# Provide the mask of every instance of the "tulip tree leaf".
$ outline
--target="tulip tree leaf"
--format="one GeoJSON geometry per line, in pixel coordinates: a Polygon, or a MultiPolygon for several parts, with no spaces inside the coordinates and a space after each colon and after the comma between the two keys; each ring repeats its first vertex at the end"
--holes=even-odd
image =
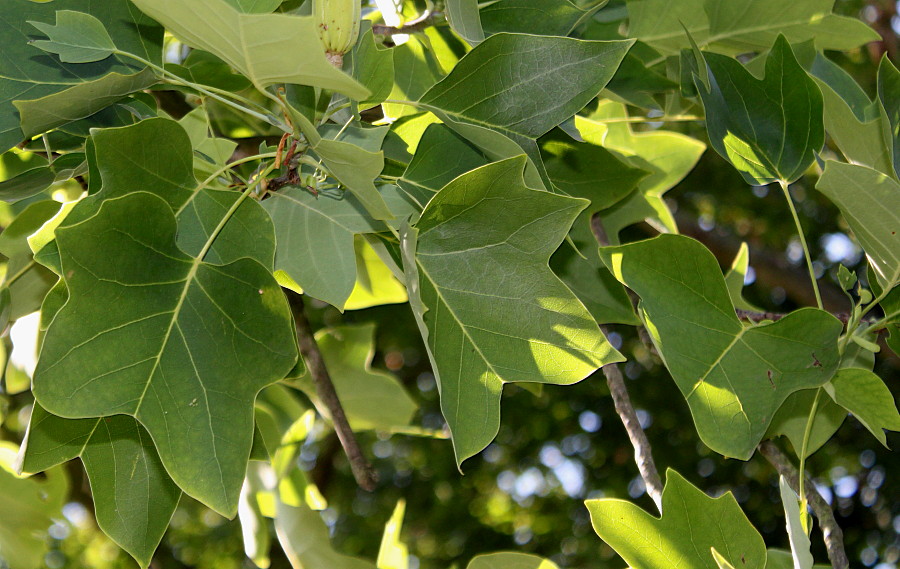
{"type": "Polygon", "coordinates": [[[286,187],[271,195],[262,205],[272,218],[279,246],[276,253],[275,268],[285,272],[309,295],[343,309],[354,287],[357,276],[357,267],[354,249],[354,235],[376,232],[384,229],[384,225],[368,216],[358,200],[349,194],[339,197],[327,194],[314,195],[304,188],[286,187]]]}
{"type": "Polygon", "coordinates": [[[728,457],[749,459],[765,433],[775,413],[788,396],[795,391],[821,386],[830,379],[838,365],[837,340],[842,328],[840,321],[822,310],[801,309],[774,323],[745,327],[737,317],[716,259],[702,244],[686,237],[675,235],[662,235],[653,239],[622,246],[601,248],[600,256],[617,279],[639,295],[644,319],[663,360],[689,405],[700,437],[710,448],[728,457]]]}
{"type": "Polygon", "coordinates": [[[126,414],[134,416],[149,432],[170,475],[184,491],[229,517],[236,512],[239,492],[253,440],[253,402],[259,390],[284,376],[296,363],[296,344],[286,301],[268,269],[248,257],[217,266],[186,254],[175,245],[176,219],[167,202],[150,193],[138,192],[105,201],[95,215],[57,231],[57,240],[70,297],[48,328],[32,386],[36,398],[50,413],[70,419],[126,414]]]}
{"type": "Polygon", "coordinates": [[[622,360],[621,355],[610,346],[583,305],[548,268],[549,257],[563,239],[575,218],[587,205],[586,201],[529,189],[524,184],[525,157],[521,156],[481,167],[453,180],[431,200],[414,228],[406,226],[401,230],[401,246],[411,304],[438,380],[442,411],[450,428],[458,464],[487,447],[499,429],[499,402],[504,382],[567,384],[576,383],[604,364],[622,360]]]}
{"type": "Polygon", "coordinates": [[[320,514],[304,504],[297,506],[289,505],[278,498],[276,503],[275,528],[279,542],[285,554],[293,567],[326,567],[336,569],[375,569],[375,565],[369,561],[343,554],[334,549],[331,543],[328,527],[320,514]]]}
{"type": "Polygon", "coordinates": [[[68,10],[59,10],[56,14],[56,26],[40,22],[29,22],[37,29],[48,36],[49,40],[36,40],[31,44],[45,51],[57,54],[63,63],[90,63],[102,60],[113,54],[116,48],[115,44],[101,21],[89,14],[68,10]]]}
{"type": "Polygon", "coordinates": [[[13,177],[0,183],[0,199],[7,202],[14,202],[31,197],[47,189],[55,182],[70,178],[72,174],[81,168],[84,162],[84,154],[74,153],[58,157],[53,163],[35,167],[20,173],[13,177]]]}
{"type": "Polygon", "coordinates": [[[499,0],[481,8],[481,22],[487,35],[503,32],[521,33],[552,36],[568,36],[579,22],[591,13],[581,9],[568,0],[499,0]]]}
{"type": "MultiPolygon", "coordinates": [[[[316,339],[340,400],[353,430],[375,429],[389,432],[408,425],[417,406],[396,378],[391,374],[371,369],[371,361],[374,354],[374,340],[375,326],[371,324],[356,326],[343,326],[321,330],[316,333],[316,339]]],[[[313,400],[317,399],[315,389],[310,380],[300,385],[313,400]]]]}
{"type": "MultiPolygon", "coordinates": [[[[817,389],[808,389],[798,391],[790,395],[777,411],[764,437],[768,439],[783,435],[790,441],[795,454],[799,457],[812,405],[816,397],[817,389]]],[[[820,396],[812,426],[807,444],[807,456],[812,455],[828,442],[844,422],[847,416],[847,411],[828,397],[820,396]]]]}
{"type": "Polygon", "coordinates": [[[667,0],[627,0],[630,19],[629,35],[649,44],[665,55],[677,54],[681,49],[690,47],[685,30],[701,45],[715,51],[732,55],[749,52],[759,52],[769,48],[779,34],[784,34],[792,44],[814,39],[819,50],[848,50],[878,39],[873,30],[858,20],[832,14],[834,0],[800,0],[786,4],[777,0],[682,0],[674,3],[667,0]]]}
{"type": "Polygon", "coordinates": [[[834,401],[855,416],[883,445],[887,446],[884,430],[900,431],[900,417],[892,394],[882,379],[869,370],[857,368],[841,369],[825,388],[834,401]]]}
{"type": "Polygon", "coordinates": [[[83,461],[90,481],[95,513],[99,527],[118,544],[132,555],[141,567],[147,567],[167,527],[182,493],[166,472],[150,437],[134,418],[123,415],[101,418],[71,420],[53,416],[36,403],[33,410],[27,436],[20,453],[22,470],[26,472],[40,472],[77,457],[83,461]]]}
{"type": "Polygon", "coordinates": [[[579,111],[610,81],[634,41],[583,41],[569,38],[502,33],[493,35],[464,56],[449,74],[425,93],[419,101],[420,106],[432,112],[452,128],[468,139],[472,136],[466,125],[484,128],[500,133],[520,145],[537,165],[540,159],[534,140],[579,111]],[[581,70],[577,75],[570,72],[573,68],[581,70]]]}
{"type": "Polygon", "coordinates": [[[732,164],[750,185],[764,185],[780,180],[789,184],[798,179],[814,159],[814,155],[824,145],[823,100],[818,87],[797,61],[786,39],[781,35],[766,58],[765,77],[759,80],[735,59],[714,53],[704,54],[698,64],[701,75],[694,78],[706,112],[706,121],[711,143],[718,153],[732,164]]]}
{"type": "Polygon", "coordinates": [[[513,552],[497,552],[499,553],[482,554],[473,558],[467,566],[467,569],[560,569],[557,565],[551,561],[535,555],[513,552]]]}
{"type": "Polygon", "coordinates": [[[716,565],[710,549],[715,548],[726,561],[737,567],[749,569],[763,569],[766,562],[766,549],[762,538],[742,511],[730,491],[717,498],[709,497],[674,470],[669,469],[666,474],[666,483],[662,496],[662,517],[656,518],[630,502],[617,499],[586,500],[595,532],[632,566],[644,569],[669,569],[673,567],[716,569],[716,565]]]}
{"type": "Polygon", "coordinates": [[[242,73],[260,90],[272,84],[288,83],[314,86],[338,91],[356,99],[362,99],[368,95],[368,90],[349,76],[333,67],[327,60],[313,17],[282,14],[243,14],[224,0],[196,0],[189,2],[174,0],[134,0],[135,5],[187,44],[213,53],[242,73]]]}
{"type": "Polygon", "coordinates": [[[408,296],[405,288],[369,243],[362,236],[355,236],[354,245],[356,257],[357,273],[356,282],[352,291],[344,306],[345,310],[355,310],[388,304],[404,303],[408,301],[408,296]]]}
{"type": "Polygon", "coordinates": [[[485,40],[485,35],[482,25],[477,0],[448,0],[447,5],[447,12],[450,25],[455,32],[468,43],[472,46],[476,45],[485,40]]]}
{"type": "Polygon", "coordinates": [[[810,552],[811,542],[802,522],[798,495],[791,489],[784,477],[780,475],[779,480],[780,493],[784,507],[787,530],[790,542],[794,569],[813,569],[814,560],[810,552]]]}
{"type": "Polygon", "coordinates": [[[629,123],[620,121],[628,117],[625,105],[612,101],[603,101],[589,117],[575,116],[575,124],[586,141],[604,147],[617,153],[632,167],[651,172],[638,183],[636,191],[617,202],[610,208],[601,212],[601,221],[611,244],[618,244],[620,231],[630,225],[646,220],[660,231],[671,232],[677,231],[674,218],[663,198],[664,194],[676,185],[693,169],[706,148],[702,142],[682,134],[660,130],[648,132],[634,132],[629,123]]]}
{"type": "Polygon", "coordinates": [[[864,250],[880,287],[892,288],[900,282],[900,184],[889,176],[863,166],[828,161],[816,188],[838,207],[853,231],[856,238],[864,250]]]}
{"type": "Polygon", "coordinates": [[[65,123],[89,116],[131,93],[157,82],[155,76],[128,58],[110,57],[96,62],[80,64],[63,63],[56,57],[27,42],[38,35],[36,28],[28,22],[49,23],[56,20],[56,12],[62,10],[83,13],[104,23],[105,29],[117,47],[160,65],[163,31],[148,18],[134,10],[129,0],[112,0],[101,2],[86,0],[57,0],[53,2],[39,3],[26,0],[10,0],[0,4],[0,46],[5,56],[0,63],[0,147],[4,151],[25,139],[65,123]]]}
{"type": "Polygon", "coordinates": [[[881,61],[878,72],[878,98],[890,128],[890,139],[893,152],[894,175],[900,179],[900,70],[885,56],[881,61]]]}

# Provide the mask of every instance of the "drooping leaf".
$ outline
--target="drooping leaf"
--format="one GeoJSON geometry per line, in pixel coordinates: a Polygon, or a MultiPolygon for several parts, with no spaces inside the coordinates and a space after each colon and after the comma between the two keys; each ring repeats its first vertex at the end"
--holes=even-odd
{"type": "MultiPolygon", "coordinates": [[[[417,406],[394,375],[371,369],[371,361],[374,354],[374,340],[375,326],[370,324],[355,326],[343,326],[321,330],[316,333],[316,338],[336,391],[352,428],[356,430],[380,430],[388,432],[408,425],[417,406]]],[[[317,401],[315,388],[310,380],[302,383],[302,387],[312,400],[317,401]]]]}
{"type": "Polygon", "coordinates": [[[134,0],[135,5],[187,44],[213,53],[242,73],[259,89],[278,83],[293,83],[335,90],[355,99],[362,99],[368,95],[368,90],[349,76],[334,68],[327,60],[312,17],[281,14],[243,14],[224,0],[195,0],[189,3],[176,0],[134,0]]]}
{"type": "Polygon", "coordinates": [[[878,72],[878,100],[890,126],[890,138],[893,149],[893,156],[894,172],[897,178],[900,178],[900,109],[900,75],[900,71],[885,55],[881,61],[878,72]]]}
{"type": "Polygon", "coordinates": [[[317,567],[326,567],[336,569],[375,569],[375,565],[369,561],[339,553],[331,546],[328,528],[320,514],[306,506],[290,506],[278,499],[275,520],[275,527],[278,539],[293,569],[303,569],[317,567]]]}
{"type": "Polygon", "coordinates": [[[0,562],[12,569],[31,569],[41,566],[48,546],[47,530],[61,515],[61,510],[68,497],[68,478],[62,469],[54,469],[48,472],[43,480],[35,478],[20,478],[14,472],[13,464],[18,450],[14,444],[4,441],[0,445],[0,511],[4,512],[0,520],[0,562]]]}
{"type": "Polygon", "coordinates": [[[448,0],[446,6],[448,18],[450,25],[457,34],[473,47],[485,40],[485,35],[482,25],[477,0],[448,0]]]}
{"type": "Polygon", "coordinates": [[[830,379],[838,365],[837,338],[843,328],[837,319],[822,310],[801,309],[774,323],[745,327],[736,316],[717,261],[703,245],[689,238],[676,235],[662,235],[652,239],[622,246],[601,248],[601,258],[617,279],[640,296],[643,318],[666,365],[689,405],[700,437],[709,447],[725,456],[748,459],[763,436],[775,413],[788,396],[795,391],[821,386],[830,379]]]}
{"type": "Polygon", "coordinates": [[[706,121],[711,143],[718,153],[732,164],[750,185],[764,185],[780,180],[789,184],[798,179],[814,159],[814,154],[820,151],[824,143],[823,104],[821,92],[797,61],[789,44],[783,36],[779,36],[766,60],[765,78],[759,80],[735,59],[712,53],[705,54],[702,61],[698,61],[699,75],[694,78],[706,112],[706,121]]]}
{"type": "Polygon", "coordinates": [[[467,569],[559,569],[557,565],[551,561],[535,555],[513,552],[497,552],[499,553],[482,554],[473,558],[467,566],[467,569]]]}
{"type": "MultiPolygon", "coordinates": [[[[789,440],[796,456],[800,456],[804,437],[811,409],[816,396],[817,389],[806,389],[795,392],[788,397],[777,411],[765,435],[767,439],[783,435],[789,440]]],[[[812,455],[826,444],[842,425],[847,417],[847,411],[830,398],[820,396],[807,444],[807,456],[812,455]]]]}
{"type": "Polygon", "coordinates": [[[58,10],[56,14],[56,25],[39,22],[29,22],[41,32],[48,36],[49,40],[35,40],[31,44],[47,52],[57,54],[63,63],[90,63],[100,61],[112,55],[116,49],[115,44],[101,21],[87,13],[68,10],[58,10]]]}
{"type": "Polygon", "coordinates": [[[0,183],[0,199],[7,202],[14,202],[31,197],[47,189],[55,182],[69,179],[85,168],[84,155],[79,153],[72,153],[60,156],[52,163],[30,169],[0,183]]]}
{"type": "Polygon", "coordinates": [[[900,417],[892,393],[881,379],[869,370],[857,368],[840,369],[829,383],[825,385],[825,389],[836,403],[854,415],[883,445],[887,446],[884,430],[900,431],[900,417]]]}
{"type": "Polygon", "coordinates": [[[169,474],[184,491],[226,515],[234,515],[253,436],[253,401],[261,388],[283,377],[296,362],[296,345],[286,302],[269,270],[248,257],[219,266],[185,254],[175,245],[176,217],[164,200],[150,193],[138,192],[104,201],[98,212],[80,223],[58,229],[57,240],[70,297],[47,330],[33,388],[36,397],[50,413],[71,419],[126,414],[134,416],[148,430],[169,474]],[[232,338],[226,345],[221,338],[232,338]]]}
{"type": "Polygon", "coordinates": [[[157,64],[161,62],[162,29],[155,26],[152,21],[133,9],[129,0],[111,0],[103,2],[92,2],[88,0],[58,0],[54,2],[40,3],[23,0],[11,0],[0,5],[0,45],[5,56],[0,66],[0,148],[7,149],[27,138],[68,122],[89,116],[126,95],[144,88],[157,81],[155,76],[131,60],[112,57],[98,62],[82,64],[68,64],[28,43],[28,38],[37,36],[36,30],[29,22],[52,23],[58,10],[66,10],[88,14],[102,22],[117,47],[157,64]]]}
{"type": "Polygon", "coordinates": [[[792,44],[814,39],[819,50],[848,50],[878,39],[870,28],[858,20],[832,14],[833,0],[799,0],[786,5],[776,0],[682,0],[673,3],[666,0],[627,0],[630,19],[629,35],[649,44],[665,55],[677,54],[681,49],[690,47],[685,30],[702,46],[730,55],[767,50],[779,34],[784,34],[792,44]]]}
{"type": "Polygon", "coordinates": [[[275,268],[285,272],[309,295],[343,309],[354,287],[357,277],[357,269],[354,248],[354,235],[384,230],[384,225],[372,219],[354,196],[346,195],[339,197],[326,194],[315,196],[304,188],[286,187],[270,195],[262,204],[273,220],[279,246],[276,252],[275,268]]]}
{"type": "Polygon", "coordinates": [[[118,544],[132,555],[141,567],[147,567],[167,527],[182,493],[166,472],[150,437],[135,419],[122,415],[104,418],[69,420],[52,415],[35,403],[26,439],[20,452],[21,467],[24,472],[40,472],[77,457],[83,461],[90,481],[96,519],[100,528],[118,544]]]}
{"type": "Polygon", "coordinates": [[[666,472],[666,483],[662,497],[662,518],[656,518],[630,502],[616,499],[589,500],[585,502],[590,513],[593,526],[598,535],[622,556],[630,566],[645,569],[669,569],[673,567],[716,569],[716,564],[711,553],[713,547],[733,566],[749,569],[763,569],[766,561],[765,545],[760,535],[746,517],[730,492],[713,499],[694,486],[673,469],[666,472]]]}
{"type": "Polygon", "coordinates": [[[450,74],[425,93],[419,101],[420,106],[434,113],[449,126],[482,148],[480,141],[472,138],[472,129],[487,129],[501,134],[518,144],[537,166],[541,161],[534,140],[579,111],[608,83],[632,44],[632,40],[602,42],[577,40],[569,38],[501,33],[493,35],[462,58],[450,74]],[[576,74],[570,73],[575,67],[583,72],[576,74]]]}
{"type": "Polygon", "coordinates": [[[881,288],[891,288],[900,282],[900,205],[900,183],[888,176],[867,167],[828,161],[816,188],[837,205],[864,250],[881,288]]]}
{"type": "Polygon", "coordinates": [[[547,266],[550,256],[587,202],[526,188],[523,176],[526,159],[522,156],[484,166],[453,180],[430,201],[415,227],[401,229],[401,245],[410,301],[439,383],[442,411],[450,427],[458,464],[484,449],[499,429],[499,401],[504,382],[570,384],[579,381],[604,364],[622,360],[620,355],[606,341],[590,314],[547,266]]]}
{"type": "Polygon", "coordinates": [[[568,36],[579,22],[585,19],[590,13],[583,10],[568,0],[499,0],[481,8],[481,19],[485,34],[490,35],[504,32],[542,35],[549,36],[568,36]]]}
{"type": "Polygon", "coordinates": [[[624,104],[604,100],[589,118],[576,116],[575,123],[585,140],[624,155],[629,165],[651,173],[641,180],[635,192],[601,213],[601,221],[611,244],[619,244],[619,232],[627,226],[646,220],[658,230],[668,232],[676,231],[675,221],[662,196],[681,181],[694,167],[706,148],[705,144],[695,139],[679,133],[660,130],[648,132],[634,132],[629,123],[622,121],[628,117],[624,104]]]}
{"type": "Polygon", "coordinates": [[[814,561],[810,551],[811,542],[802,522],[798,496],[790,487],[783,476],[779,476],[779,485],[781,497],[784,507],[787,529],[790,542],[794,569],[812,569],[814,561]]]}

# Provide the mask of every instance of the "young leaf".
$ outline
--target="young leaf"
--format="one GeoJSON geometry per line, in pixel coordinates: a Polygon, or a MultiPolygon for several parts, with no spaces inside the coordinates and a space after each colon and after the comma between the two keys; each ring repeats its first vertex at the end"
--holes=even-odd
{"type": "Polygon", "coordinates": [[[558,565],[547,559],[529,554],[514,552],[499,552],[494,553],[478,555],[471,560],[466,569],[559,569],[558,565]]]}
{"type": "Polygon", "coordinates": [[[438,380],[442,410],[451,431],[458,464],[486,448],[499,429],[499,401],[504,382],[576,383],[604,364],[622,360],[621,355],[610,346],[585,308],[547,266],[549,257],[563,239],[575,218],[587,205],[586,201],[529,189],[524,182],[525,156],[521,156],[482,167],[453,180],[432,199],[414,228],[401,229],[401,245],[411,303],[438,380]]]}
{"type": "Polygon", "coordinates": [[[484,41],[485,35],[482,26],[477,0],[448,0],[446,6],[448,18],[450,25],[457,34],[473,47],[484,41]]]}
{"type": "Polygon", "coordinates": [[[823,174],[815,187],[838,206],[865,252],[879,285],[883,288],[891,288],[900,283],[900,183],[888,176],[867,167],[828,161],[823,174]]]}
{"type": "Polygon", "coordinates": [[[22,470],[26,472],[40,472],[77,457],[81,458],[89,477],[97,522],[101,529],[120,546],[133,556],[141,567],[147,567],[168,526],[182,493],[166,472],[150,437],[135,419],[122,415],[105,418],[69,420],[52,415],[35,403],[25,441],[20,452],[22,470]]]}
{"type": "Polygon", "coordinates": [[[835,402],[854,415],[883,445],[887,446],[884,430],[900,431],[900,417],[892,394],[881,378],[869,370],[856,368],[841,369],[824,388],[835,402]]]}
{"type": "Polygon", "coordinates": [[[764,185],[780,180],[789,184],[798,179],[811,163],[824,144],[823,107],[822,95],[815,83],[798,63],[786,39],[780,35],[767,58],[765,77],[759,80],[736,60],[722,55],[707,53],[698,64],[701,76],[695,75],[695,82],[706,112],[706,121],[711,143],[718,153],[733,165],[750,185],[764,185]],[[703,79],[708,78],[709,88],[703,79]]]}
{"type": "Polygon", "coordinates": [[[640,296],[643,316],[661,356],[690,407],[700,437],[710,448],[728,457],[748,459],[763,436],[776,411],[790,394],[798,390],[820,386],[830,379],[838,364],[837,342],[842,326],[836,318],[821,310],[801,309],[774,323],[745,328],[736,315],[716,259],[703,245],[689,238],[677,235],[662,235],[652,239],[622,246],[601,248],[600,256],[616,278],[640,296]]]}
{"type": "Polygon", "coordinates": [[[57,240],[70,297],[48,329],[34,381],[34,395],[49,412],[69,419],[128,414],[138,419],[151,435],[169,474],[183,490],[223,514],[233,517],[253,437],[253,401],[261,388],[283,377],[296,362],[296,345],[287,304],[270,271],[248,257],[220,266],[186,255],[175,245],[176,219],[166,202],[151,193],[138,192],[105,201],[96,214],[79,223],[58,229],[57,240]],[[224,345],[220,338],[232,338],[224,345]]]}
{"type": "Polygon", "coordinates": [[[408,548],[406,544],[401,541],[400,536],[405,510],[405,501],[401,499],[397,503],[393,513],[385,526],[376,562],[377,569],[408,569],[409,562],[408,548]]]}
{"type": "Polygon", "coordinates": [[[48,36],[49,40],[36,40],[31,43],[44,51],[57,54],[63,63],[89,63],[103,60],[113,54],[116,49],[115,44],[101,21],[89,14],[68,10],[58,10],[56,14],[56,25],[33,21],[29,23],[43,33],[48,36]]]}
{"type": "Polygon", "coordinates": [[[74,120],[89,116],[132,92],[145,88],[157,81],[155,75],[129,60],[120,61],[114,57],[88,64],[65,64],[28,42],[26,38],[35,36],[35,28],[27,22],[48,22],[54,20],[56,11],[61,8],[90,15],[103,23],[109,35],[117,47],[153,62],[160,63],[163,31],[149,19],[134,9],[129,0],[111,0],[100,2],[85,0],[70,0],[42,3],[25,0],[10,0],[0,4],[0,48],[5,55],[0,65],[0,150],[5,150],[29,137],[74,120]]]}
{"type": "Polygon", "coordinates": [[[355,99],[362,99],[369,95],[368,90],[349,76],[333,67],[327,60],[312,17],[281,14],[243,14],[224,0],[194,0],[188,3],[177,0],[133,0],[134,4],[143,12],[162,24],[171,32],[189,45],[211,52],[221,58],[243,74],[260,90],[277,83],[293,83],[335,90],[355,99]]]}
{"type": "Polygon", "coordinates": [[[790,487],[783,476],[779,476],[779,482],[780,492],[784,508],[788,535],[790,540],[794,569],[812,569],[814,560],[810,552],[811,544],[803,523],[799,506],[799,497],[790,487]]]}
{"type": "Polygon", "coordinates": [[[619,553],[630,566],[645,569],[669,569],[673,567],[712,568],[713,559],[710,550],[715,547],[732,565],[746,569],[763,569],[766,559],[766,550],[762,538],[746,517],[730,492],[718,498],[711,498],[694,486],[673,469],[666,472],[666,483],[662,497],[662,517],[657,519],[631,503],[616,499],[587,500],[585,504],[589,510],[594,529],[600,537],[619,553]]]}

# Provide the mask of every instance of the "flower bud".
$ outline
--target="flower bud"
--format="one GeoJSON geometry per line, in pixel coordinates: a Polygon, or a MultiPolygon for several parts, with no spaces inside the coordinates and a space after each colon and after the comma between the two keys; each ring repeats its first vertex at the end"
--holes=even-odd
{"type": "Polygon", "coordinates": [[[355,45],[359,34],[361,14],[361,0],[313,0],[313,14],[316,19],[318,33],[325,49],[327,58],[335,67],[340,68],[343,62],[343,55],[355,45]]]}

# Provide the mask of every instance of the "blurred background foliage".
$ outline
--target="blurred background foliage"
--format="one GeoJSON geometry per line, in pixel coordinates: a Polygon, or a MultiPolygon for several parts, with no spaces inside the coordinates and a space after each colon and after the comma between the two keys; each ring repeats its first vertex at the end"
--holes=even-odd
{"type": "MultiPolygon", "coordinates": [[[[593,533],[583,499],[602,497],[628,498],[653,512],[633,459],[633,450],[615,412],[601,372],[571,387],[546,386],[538,393],[507,385],[502,402],[502,425],[495,442],[457,471],[450,442],[441,438],[363,433],[358,436],[379,471],[380,484],[373,494],[358,489],[334,433],[322,429],[303,446],[299,463],[329,502],[322,515],[340,552],[375,559],[383,529],[399,499],[407,502],[402,538],[409,546],[411,569],[432,569],[461,566],[478,553],[513,549],[549,557],[564,568],[621,568],[624,562],[593,533]]],[[[683,232],[706,243],[727,270],[740,242],[748,242],[751,253],[745,298],[763,309],[782,313],[810,303],[800,246],[780,195],[766,187],[748,188],[736,171],[714,152],[707,151],[691,175],[665,195],[683,232]]],[[[611,340],[630,360],[623,366],[630,392],[661,470],[671,466],[713,496],[730,490],[770,547],[788,547],[775,471],[758,455],[747,462],[723,459],[699,441],[683,398],[656,355],[650,353],[629,326],[612,326],[611,340]]],[[[848,418],[830,443],[811,457],[808,466],[821,492],[833,504],[853,566],[895,569],[900,563],[900,456],[880,446],[858,422],[848,418]]],[[[370,323],[378,325],[374,367],[395,373],[421,408],[413,424],[439,431],[444,427],[435,383],[412,313],[404,303],[342,313],[322,303],[312,304],[313,327],[370,323]]],[[[255,566],[244,554],[239,521],[223,518],[184,496],[152,566],[162,568],[234,569],[255,566]]],[[[80,462],[66,464],[70,493],[60,518],[52,520],[45,536],[49,549],[42,562],[51,569],[68,567],[131,568],[135,563],[100,532],[93,519],[89,486],[80,462]]],[[[835,276],[839,263],[860,271],[865,261],[834,206],[812,189],[815,179],[800,180],[793,188],[817,265],[833,298],[840,299],[835,276]]],[[[886,51],[897,64],[898,4],[888,0],[837,0],[834,12],[863,19],[881,33],[885,40],[853,52],[829,54],[872,95],[878,60],[886,51]]],[[[0,438],[21,442],[31,402],[27,374],[10,362],[0,400],[0,438]]],[[[586,37],[607,35],[626,16],[623,0],[611,0],[583,32],[586,37]]],[[[900,361],[885,349],[877,363],[896,399],[900,394],[900,361]]],[[[705,141],[706,131],[701,122],[668,123],[666,127],[705,141]]],[[[0,207],[0,223],[5,227],[29,201],[0,207]]],[[[28,163],[2,157],[4,179],[28,167],[28,163]]],[[[625,232],[626,240],[650,236],[652,229],[636,225],[625,232]]],[[[290,567],[276,543],[271,552],[272,568],[290,567]]],[[[814,557],[827,558],[821,540],[813,539],[814,557]]],[[[900,443],[898,433],[887,433],[891,448],[900,443]]],[[[659,128],[658,123],[635,125],[635,130],[659,128]]],[[[60,186],[55,191],[78,193],[79,188],[60,186]]],[[[167,93],[158,93],[165,109],[167,93]]],[[[299,3],[285,2],[284,10],[299,3]]]]}

